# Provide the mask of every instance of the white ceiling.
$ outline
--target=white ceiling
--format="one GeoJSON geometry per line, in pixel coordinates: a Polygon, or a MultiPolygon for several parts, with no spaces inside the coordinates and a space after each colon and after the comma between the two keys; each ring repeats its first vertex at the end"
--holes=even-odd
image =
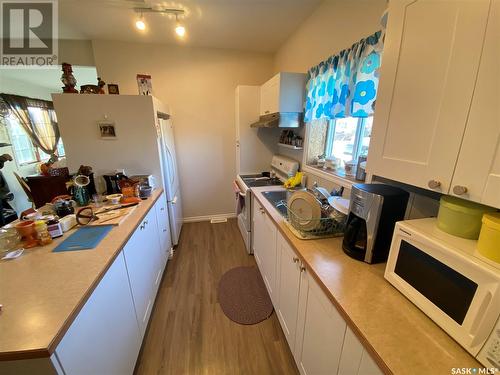
{"type": "Polygon", "coordinates": [[[225,48],[266,52],[274,52],[313,11],[322,0],[185,0],[171,1],[149,0],[140,1],[120,0],[59,0],[59,33],[61,39],[99,39],[154,43],[179,44],[202,47],[225,48]],[[170,15],[144,13],[147,30],[142,33],[134,27],[138,15],[133,12],[134,6],[151,7],[159,6],[185,9],[182,21],[186,28],[186,37],[181,41],[174,33],[175,17],[170,15]]]}

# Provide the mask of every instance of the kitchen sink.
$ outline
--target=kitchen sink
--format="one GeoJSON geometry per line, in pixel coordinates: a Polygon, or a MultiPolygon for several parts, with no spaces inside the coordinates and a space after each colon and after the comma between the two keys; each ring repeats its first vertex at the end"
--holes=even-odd
{"type": "Polygon", "coordinates": [[[285,204],[283,203],[287,201],[289,194],[289,192],[285,190],[281,190],[277,191],[272,191],[264,192],[262,193],[265,198],[271,203],[282,216],[286,218],[287,216],[287,209],[285,204]]]}

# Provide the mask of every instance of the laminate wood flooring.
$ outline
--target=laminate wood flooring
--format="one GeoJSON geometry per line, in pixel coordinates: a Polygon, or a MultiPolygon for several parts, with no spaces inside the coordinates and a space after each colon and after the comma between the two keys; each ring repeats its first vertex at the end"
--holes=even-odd
{"type": "Polygon", "coordinates": [[[150,322],[136,366],[136,374],[214,375],[263,374],[299,374],[275,313],[268,319],[256,325],[244,326],[233,322],[223,314],[217,300],[217,288],[220,277],[228,270],[234,267],[256,265],[253,256],[247,254],[235,219],[226,223],[214,224],[207,222],[185,224],[174,259],[169,261],[158,294],[150,322]]]}

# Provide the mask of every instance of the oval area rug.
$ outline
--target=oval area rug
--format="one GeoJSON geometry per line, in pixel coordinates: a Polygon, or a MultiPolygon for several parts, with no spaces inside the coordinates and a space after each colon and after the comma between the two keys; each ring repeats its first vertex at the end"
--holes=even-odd
{"type": "Polygon", "coordinates": [[[257,267],[252,266],[250,267],[238,267],[228,270],[221,278],[218,287],[218,299],[221,307],[225,315],[234,322],[245,325],[249,325],[258,323],[268,318],[271,314],[273,310],[272,302],[269,296],[263,280],[257,267]]]}

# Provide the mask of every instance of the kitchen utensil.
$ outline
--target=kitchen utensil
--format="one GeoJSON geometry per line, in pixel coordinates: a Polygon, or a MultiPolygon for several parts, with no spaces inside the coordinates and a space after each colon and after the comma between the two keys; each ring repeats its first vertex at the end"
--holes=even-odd
{"type": "Polygon", "coordinates": [[[122,210],[138,205],[138,203],[131,203],[131,204],[116,206],[118,207],[105,208],[98,211],[94,211],[91,207],[84,207],[79,210],[76,215],[76,220],[78,224],[84,226],[90,224],[91,222],[95,222],[99,221],[99,224],[105,221],[107,221],[123,216],[127,214],[106,215],[109,211],[122,210]],[[96,216],[100,214],[102,216],[96,216]]]}
{"type": "Polygon", "coordinates": [[[54,202],[54,209],[57,215],[61,218],[74,213],[74,206],[76,206],[76,202],[72,200],[59,200],[54,202]]]}
{"type": "Polygon", "coordinates": [[[106,225],[102,226],[89,226],[83,227],[78,229],[54,249],[53,252],[73,251],[78,250],[83,250],[92,249],[96,247],[109,232],[114,227],[111,225],[106,225]]]}
{"type": "Polygon", "coordinates": [[[0,252],[6,252],[11,251],[18,248],[20,244],[21,237],[18,231],[14,228],[0,228],[0,252]]]}
{"type": "Polygon", "coordinates": [[[151,196],[152,191],[152,187],[145,185],[140,185],[139,188],[139,196],[141,199],[145,199],[151,196]]]}
{"type": "Polygon", "coordinates": [[[483,214],[496,211],[496,209],[473,202],[450,196],[442,196],[440,200],[440,205],[438,213],[437,227],[447,233],[464,238],[475,240],[477,240],[479,236],[481,228],[481,221],[483,214]]]}
{"type": "Polygon", "coordinates": [[[25,249],[20,249],[12,251],[11,251],[5,254],[6,255],[1,258],[3,260],[11,260],[19,257],[23,254],[24,250],[25,249]]]}
{"type": "Polygon", "coordinates": [[[321,204],[311,192],[305,191],[297,191],[290,197],[287,203],[288,209],[293,212],[293,220],[300,229],[306,231],[312,230],[318,226],[322,214],[321,209],[321,204]]]}
{"type": "Polygon", "coordinates": [[[350,161],[345,162],[345,174],[348,176],[355,176],[356,172],[357,161],[352,160],[350,161]]]}
{"type": "Polygon", "coordinates": [[[111,204],[119,204],[120,201],[123,196],[122,194],[111,194],[106,196],[106,199],[110,201],[111,204]]]}
{"type": "Polygon", "coordinates": [[[36,234],[34,228],[34,221],[30,220],[26,221],[22,221],[16,224],[15,227],[18,232],[22,238],[24,248],[31,248],[37,246],[38,242],[36,238],[36,234]]]}
{"type": "Polygon", "coordinates": [[[88,204],[90,200],[90,195],[86,187],[91,183],[89,177],[84,175],[78,175],[73,178],[74,186],[74,191],[73,193],[75,201],[81,206],[84,206],[88,204]]]}

